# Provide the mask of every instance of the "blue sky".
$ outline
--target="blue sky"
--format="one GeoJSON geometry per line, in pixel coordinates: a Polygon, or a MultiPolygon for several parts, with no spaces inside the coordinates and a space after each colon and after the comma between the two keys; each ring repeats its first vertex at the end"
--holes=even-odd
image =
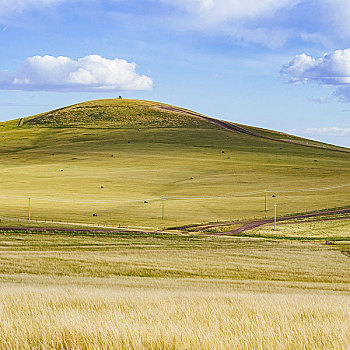
{"type": "Polygon", "coordinates": [[[344,0],[219,0],[0,0],[0,121],[30,115],[85,100],[122,96],[164,102],[192,109],[208,115],[245,124],[274,129],[350,147],[350,29],[350,1],[344,0]]]}

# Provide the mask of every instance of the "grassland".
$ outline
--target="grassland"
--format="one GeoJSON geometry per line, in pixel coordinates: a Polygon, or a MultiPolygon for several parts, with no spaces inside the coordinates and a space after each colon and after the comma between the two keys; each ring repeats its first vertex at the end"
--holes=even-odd
{"type": "Polygon", "coordinates": [[[274,237],[279,237],[295,239],[312,240],[317,240],[322,241],[326,240],[343,241],[349,240],[350,236],[350,216],[346,219],[332,219],[329,221],[320,221],[300,222],[297,221],[288,223],[278,223],[278,229],[275,231],[271,225],[252,231],[251,233],[273,238],[274,237]]]}
{"type": "Polygon", "coordinates": [[[16,287],[5,287],[0,292],[0,302],[4,308],[1,315],[0,343],[3,349],[165,349],[284,349],[347,349],[349,345],[349,333],[350,327],[348,314],[350,306],[348,296],[320,294],[295,294],[287,296],[283,294],[263,294],[240,292],[235,294],[217,291],[213,289],[199,292],[173,292],[165,289],[161,291],[152,289],[141,292],[136,288],[118,289],[106,288],[98,291],[82,287],[70,288],[47,288],[28,287],[19,291],[16,287]]]}
{"type": "MultiPolygon", "coordinates": [[[[350,171],[350,153],[277,142],[229,131],[193,116],[159,109],[160,104],[142,101],[122,100],[101,100],[73,106],[36,116],[4,123],[0,127],[0,217],[27,218],[28,196],[32,197],[32,219],[157,228],[163,228],[199,222],[224,221],[270,217],[273,213],[264,211],[264,190],[268,190],[268,204],[270,210],[277,201],[280,215],[349,205],[350,195],[349,186],[320,191],[296,191],[340,186],[348,182],[350,171]],[[165,209],[165,220],[161,219],[162,204],[160,198],[166,196],[165,209]]],[[[278,138],[287,136],[270,131],[263,131],[278,138]]]]}
{"type": "Polygon", "coordinates": [[[249,349],[347,349],[350,345],[349,329],[350,295],[350,271],[349,258],[344,254],[350,247],[346,241],[334,246],[326,246],[317,242],[302,242],[285,239],[262,239],[184,235],[162,235],[120,234],[116,235],[22,234],[14,232],[0,235],[0,348],[6,349],[249,349]]]}
{"type": "MultiPolygon", "coordinates": [[[[298,213],[349,206],[350,153],[343,149],[270,131],[248,127],[251,131],[278,139],[298,141],[298,145],[259,138],[230,131],[191,115],[159,109],[160,103],[126,100],[104,100],[90,102],[0,124],[0,343],[0,349],[141,349],[157,350],[162,349],[282,349],[350,349],[350,331],[350,224],[345,214],[326,217],[341,220],[316,222],[293,220],[279,224],[276,231],[267,225],[235,236],[213,236],[176,230],[164,232],[157,229],[203,222],[247,220],[272,216],[272,205],[277,202],[279,215],[298,213]],[[45,221],[60,221],[70,232],[20,232],[19,227],[56,227],[58,223],[45,221]],[[133,232],[107,233],[101,225],[134,227],[151,233],[133,232]],[[99,234],[78,232],[90,225],[101,227],[99,234]],[[31,199],[31,222],[25,222],[29,195],[31,199]],[[264,211],[264,189],[268,190],[268,212],[264,211]],[[165,220],[161,219],[163,194],[165,197],[165,220]],[[18,226],[11,230],[1,230],[3,226],[18,226]],[[336,245],[325,245],[325,240],[334,240],[336,245]]],[[[223,227],[212,229],[218,233],[223,227]]]]}

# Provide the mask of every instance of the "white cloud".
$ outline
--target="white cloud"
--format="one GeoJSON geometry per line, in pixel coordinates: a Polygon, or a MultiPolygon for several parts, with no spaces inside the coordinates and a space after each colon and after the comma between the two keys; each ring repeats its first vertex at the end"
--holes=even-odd
{"type": "Polygon", "coordinates": [[[240,42],[258,43],[273,48],[282,46],[292,39],[331,48],[332,43],[342,43],[350,37],[350,0],[344,0],[152,0],[168,4],[181,11],[177,19],[177,25],[181,25],[185,29],[193,29],[212,34],[229,36],[240,42]]]}
{"type": "Polygon", "coordinates": [[[121,3],[131,3],[130,10],[133,19],[141,14],[135,10],[138,6],[138,2],[143,3],[144,8],[149,7],[149,14],[155,13],[152,21],[160,21],[166,25],[167,29],[172,26],[184,30],[194,30],[216,35],[221,35],[233,38],[240,43],[258,43],[268,47],[274,48],[283,46],[288,40],[295,39],[318,44],[326,45],[334,39],[340,37],[350,38],[350,23],[348,19],[350,15],[350,0],[203,0],[67,0],[0,0],[0,19],[32,8],[39,9],[64,3],[80,2],[82,6],[87,7],[89,2],[99,2],[111,11],[110,2],[121,3]],[[169,11],[169,17],[158,16],[158,12],[153,10],[156,3],[173,7],[174,11],[169,11]],[[305,13],[313,13],[306,19],[305,13]]]}
{"type": "Polygon", "coordinates": [[[341,37],[350,37],[350,24],[349,20],[350,14],[350,4],[349,0],[320,0],[321,12],[326,13],[324,24],[327,30],[335,29],[338,36],[341,37]]]}
{"type": "Polygon", "coordinates": [[[239,42],[248,42],[261,44],[268,47],[274,48],[284,45],[288,39],[292,36],[289,28],[279,25],[274,25],[273,19],[279,11],[290,9],[306,0],[203,0],[156,0],[159,2],[166,3],[182,11],[180,16],[177,19],[177,25],[185,29],[190,29],[199,31],[203,31],[212,35],[222,35],[236,39],[239,42]]]}
{"type": "Polygon", "coordinates": [[[246,42],[260,44],[269,48],[275,48],[282,47],[292,36],[290,31],[282,29],[258,28],[249,28],[249,26],[241,26],[232,25],[230,26],[226,26],[226,28],[222,28],[222,33],[230,37],[234,38],[240,42],[246,42]]]}
{"type": "Polygon", "coordinates": [[[28,58],[23,62],[19,70],[13,74],[6,71],[0,71],[0,89],[13,90],[45,91],[49,90],[54,91],[102,91],[137,90],[148,90],[152,88],[153,83],[150,77],[136,74],[136,64],[117,58],[112,60],[104,58],[98,55],[91,55],[75,60],[64,56],[55,57],[54,56],[36,56],[28,58]]]}
{"type": "Polygon", "coordinates": [[[343,86],[343,87],[336,88],[338,89],[332,94],[337,97],[338,97],[341,102],[348,103],[350,102],[350,86],[343,86]]]}
{"type": "MultiPolygon", "coordinates": [[[[296,56],[286,65],[281,70],[281,74],[285,82],[298,84],[299,83],[315,82],[322,85],[333,86],[337,86],[337,90],[333,94],[334,96],[338,96],[342,102],[350,102],[350,49],[346,49],[342,50],[337,50],[332,53],[326,53],[322,58],[314,58],[305,54],[301,54],[296,56]]],[[[323,99],[326,103],[328,101],[323,99]]]]}
{"type": "Polygon", "coordinates": [[[350,49],[346,49],[344,50],[337,50],[331,54],[326,53],[323,57],[316,59],[305,54],[301,54],[294,57],[287,65],[282,68],[281,73],[286,77],[288,82],[293,83],[304,83],[310,81],[315,81],[322,84],[333,85],[339,85],[350,84],[350,49]]]}
{"type": "Polygon", "coordinates": [[[345,136],[349,134],[350,134],[350,128],[329,127],[328,127],[325,127],[321,128],[310,128],[305,130],[304,133],[305,134],[317,135],[326,136],[345,136]]]}
{"type": "Polygon", "coordinates": [[[230,20],[253,19],[264,17],[269,17],[275,14],[279,10],[285,8],[294,6],[299,3],[300,3],[306,0],[244,0],[246,1],[238,0],[159,0],[161,1],[181,8],[187,12],[198,17],[206,20],[210,23],[216,23],[230,20]]]}
{"type": "Polygon", "coordinates": [[[45,6],[55,5],[68,0],[0,0],[0,16],[5,15],[11,13],[15,13],[24,11],[25,9],[32,8],[41,8],[45,6]]]}

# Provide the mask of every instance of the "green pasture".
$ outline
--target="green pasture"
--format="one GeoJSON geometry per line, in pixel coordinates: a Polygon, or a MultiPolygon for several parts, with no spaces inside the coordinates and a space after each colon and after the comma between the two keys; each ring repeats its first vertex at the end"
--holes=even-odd
{"type": "MultiPolygon", "coordinates": [[[[238,220],[272,217],[274,203],[278,205],[279,215],[348,206],[350,199],[350,186],[340,186],[350,184],[350,154],[339,148],[322,149],[267,140],[226,130],[193,116],[158,109],[159,104],[151,102],[126,100],[101,100],[73,106],[44,114],[0,124],[0,216],[25,219],[28,214],[28,197],[31,197],[31,218],[35,220],[46,220],[155,228],[164,228],[195,223],[238,220]],[[264,211],[264,189],[268,190],[268,212],[264,211]],[[165,196],[165,219],[162,220],[162,196],[165,196]]],[[[273,131],[263,131],[273,136],[273,131]]]]}

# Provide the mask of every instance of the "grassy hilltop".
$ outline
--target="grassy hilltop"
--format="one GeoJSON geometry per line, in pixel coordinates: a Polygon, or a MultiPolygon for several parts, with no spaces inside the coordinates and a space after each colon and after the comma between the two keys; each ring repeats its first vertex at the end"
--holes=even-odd
{"type": "Polygon", "coordinates": [[[346,184],[350,176],[350,153],[346,149],[299,138],[281,133],[250,127],[243,127],[248,131],[264,136],[258,137],[230,130],[204,119],[192,112],[154,102],[131,100],[99,100],[74,105],[34,116],[0,123],[0,217],[27,218],[28,195],[32,197],[32,218],[36,219],[146,227],[167,227],[201,222],[259,218],[272,215],[272,206],[276,201],[280,214],[303,212],[344,206],[348,205],[350,197],[349,187],[341,187],[320,191],[308,191],[317,188],[337,187],[346,184]],[[268,213],[264,211],[264,189],[268,190],[268,213]],[[160,198],[165,195],[165,221],[161,220],[162,203],[160,198]]]}

